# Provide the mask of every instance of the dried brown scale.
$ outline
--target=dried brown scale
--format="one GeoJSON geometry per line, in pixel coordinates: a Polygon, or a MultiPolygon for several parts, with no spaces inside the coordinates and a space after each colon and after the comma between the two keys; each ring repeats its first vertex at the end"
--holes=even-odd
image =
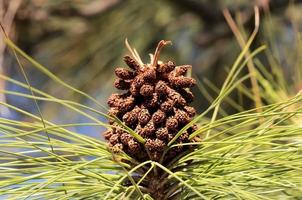
{"type": "Polygon", "coordinates": [[[156,80],[156,70],[154,69],[148,69],[144,71],[142,75],[144,80],[147,82],[152,82],[156,80]]]}
{"type": "Polygon", "coordinates": [[[117,79],[114,83],[115,88],[122,90],[126,90],[130,89],[130,82],[126,81],[122,79],[117,79]]]}
{"type": "Polygon", "coordinates": [[[152,115],[152,119],[155,124],[157,124],[161,123],[165,120],[166,116],[164,112],[160,110],[158,110],[152,115]]]}
{"type": "Polygon", "coordinates": [[[167,113],[173,111],[174,105],[175,105],[173,100],[169,99],[168,100],[164,102],[160,105],[160,108],[163,112],[167,113]]]}
{"type": "Polygon", "coordinates": [[[114,108],[110,108],[108,112],[108,115],[112,117],[117,116],[119,112],[119,110],[118,109],[113,107],[114,108]]]}
{"type": "Polygon", "coordinates": [[[139,91],[140,91],[139,87],[136,87],[135,83],[133,81],[130,86],[130,89],[129,90],[133,97],[134,95],[135,97],[139,95],[139,91]]]}
{"type": "Polygon", "coordinates": [[[182,135],[181,134],[179,138],[177,138],[177,141],[182,142],[188,142],[189,140],[189,134],[186,130],[182,135]]]}
{"type": "Polygon", "coordinates": [[[138,63],[131,57],[127,55],[126,56],[125,55],[123,59],[124,61],[130,68],[134,70],[138,70],[140,67],[138,63]]]}
{"type": "Polygon", "coordinates": [[[145,146],[148,150],[152,152],[153,151],[162,152],[164,149],[166,145],[162,140],[155,138],[157,139],[147,139],[146,142],[145,146]]]}
{"type": "Polygon", "coordinates": [[[109,137],[109,142],[114,145],[115,144],[119,143],[119,135],[117,134],[112,134],[110,138],[109,137]]]}
{"type": "Polygon", "coordinates": [[[196,85],[196,80],[192,78],[183,76],[176,76],[178,77],[169,76],[169,81],[172,86],[176,88],[185,88],[192,87],[196,85]]]}
{"type": "Polygon", "coordinates": [[[142,128],[140,124],[138,124],[135,129],[136,130],[134,130],[137,134],[142,135],[143,128],[142,128]]]}
{"type": "Polygon", "coordinates": [[[145,109],[141,109],[140,113],[138,115],[138,121],[141,126],[143,126],[148,123],[151,118],[151,116],[148,110],[149,109],[143,108],[145,109]]]}
{"type": "Polygon", "coordinates": [[[112,130],[114,133],[118,130],[116,129],[120,129],[120,128],[119,124],[115,121],[111,124],[111,129],[109,129],[107,130],[112,130]]]}
{"type": "Polygon", "coordinates": [[[168,73],[174,70],[175,69],[175,65],[174,62],[170,61],[166,62],[168,63],[164,63],[158,66],[157,68],[157,72],[162,73],[168,73]]]}
{"type": "Polygon", "coordinates": [[[123,145],[119,143],[118,144],[112,145],[109,146],[110,150],[115,153],[121,153],[123,150],[123,145]]]}
{"type": "Polygon", "coordinates": [[[105,131],[103,134],[104,138],[107,140],[109,140],[112,135],[113,135],[113,131],[109,129],[110,130],[105,131]]]}
{"type": "Polygon", "coordinates": [[[198,126],[195,124],[191,126],[188,130],[191,134],[192,133],[198,130],[198,126]]]}
{"type": "Polygon", "coordinates": [[[143,128],[142,133],[145,137],[149,137],[153,135],[154,135],[155,131],[156,131],[154,123],[151,121],[149,121],[143,128]]]}
{"type": "Polygon", "coordinates": [[[119,95],[117,94],[112,94],[109,98],[107,102],[110,107],[118,107],[118,105],[119,105],[121,100],[119,95]]]}
{"type": "Polygon", "coordinates": [[[134,140],[133,136],[132,136],[128,133],[124,133],[120,135],[120,140],[123,144],[128,145],[128,144],[130,140],[134,140]]]}
{"type": "Polygon", "coordinates": [[[122,79],[125,80],[133,79],[135,76],[134,72],[127,70],[129,69],[121,68],[120,67],[115,69],[115,73],[117,77],[122,79]]]}
{"type": "Polygon", "coordinates": [[[135,107],[132,111],[134,114],[138,115],[140,113],[141,109],[140,107],[136,106],[135,107]]]}
{"type": "MultiPolygon", "coordinates": [[[[170,133],[168,135],[168,141],[172,140],[174,137],[174,135],[170,133]]],[[[174,131],[173,132],[174,134],[174,131]]]]}
{"type": "Polygon", "coordinates": [[[128,112],[122,117],[124,118],[122,118],[126,125],[128,126],[132,125],[137,122],[138,118],[137,114],[135,112],[131,111],[129,112],[128,112]]]}
{"type": "Polygon", "coordinates": [[[195,108],[194,108],[190,106],[184,106],[184,110],[186,111],[190,118],[194,117],[195,116],[196,112],[195,108]]]}
{"type": "Polygon", "coordinates": [[[175,106],[176,104],[181,106],[185,106],[187,102],[185,100],[179,93],[174,90],[170,88],[168,91],[168,96],[173,102],[175,106]]]}
{"type": "Polygon", "coordinates": [[[158,81],[155,87],[155,92],[161,95],[166,95],[167,93],[168,88],[167,84],[163,81],[159,80],[161,81],[158,81]]]}
{"type": "Polygon", "coordinates": [[[147,97],[152,96],[152,95],[154,91],[154,86],[147,84],[143,85],[140,89],[140,94],[143,96],[147,97]]]}
{"type": "Polygon", "coordinates": [[[129,141],[128,144],[129,149],[134,153],[136,153],[140,151],[141,149],[141,148],[140,144],[133,139],[129,141]]]}
{"type": "MultiPolygon", "coordinates": [[[[122,150],[130,156],[140,161],[144,161],[150,159],[159,161],[167,144],[171,141],[180,130],[183,127],[192,120],[196,112],[194,108],[187,104],[193,101],[194,96],[188,89],[195,85],[196,81],[192,78],[184,76],[191,67],[190,65],[176,66],[174,62],[170,61],[166,62],[158,61],[159,52],[162,46],[168,43],[162,42],[159,46],[150,63],[151,64],[142,64],[138,56],[139,55],[125,56],[124,59],[129,68],[118,67],[114,70],[117,78],[114,84],[117,89],[125,90],[126,92],[122,94],[112,94],[108,100],[109,109],[108,116],[115,117],[134,130],[138,134],[143,137],[146,142],[145,144],[140,143],[131,135],[112,119],[108,122],[115,128],[110,129],[104,133],[104,137],[108,141],[110,149],[114,152],[120,152],[122,150]]],[[[163,164],[167,162],[191,147],[186,146],[174,148],[166,152],[167,153],[163,160],[163,164]]],[[[194,141],[196,140],[189,140],[189,135],[197,129],[193,124],[191,127],[176,139],[175,144],[180,144],[194,141]]]]}
{"type": "Polygon", "coordinates": [[[179,124],[185,124],[189,122],[190,118],[186,112],[179,109],[175,109],[174,113],[175,113],[174,117],[176,118],[179,124]]]}
{"type": "Polygon", "coordinates": [[[168,140],[169,136],[168,133],[169,135],[168,129],[165,127],[161,128],[158,128],[156,131],[156,137],[162,140],[168,140]]]}
{"type": "Polygon", "coordinates": [[[191,103],[193,101],[194,97],[193,93],[182,88],[181,88],[177,90],[186,101],[187,103],[191,103]]]}
{"type": "Polygon", "coordinates": [[[160,80],[168,84],[169,82],[169,78],[168,77],[170,73],[165,73],[159,74],[157,73],[158,80],[160,80]]]}
{"type": "Polygon", "coordinates": [[[172,72],[172,68],[173,70],[176,66],[174,62],[172,61],[168,61],[167,64],[169,68],[169,70],[170,68],[172,72]]]}
{"type": "Polygon", "coordinates": [[[177,66],[175,69],[175,76],[178,76],[185,75],[188,70],[193,66],[189,65],[183,65],[181,66],[177,66]]]}
{"type": "Polygon", "coordinates": [[[112,116],[112,117],[112,118],[109,118],[108,122],[111,126],[112,125],[116,122],[116,120],[114,117],[113,119],[114,116],[118,116],[118,112],[116,115],[111,115],[107,114],[110,116],[112,116]]]}
{"type": "Polygon", "coordinates": [[[159,104],[159,98],[157,93],[153,93],[151,97],[147,98],[144,103],[144,106],[148,108],[154,108],[158,106],[159,104]]]}
{"type": "Polygon", "coordinates": [[[117,106],[120,112],[124,113],[130,110],[134,107],[134,98],[130,97],[125,98],[123,101],[120,102],[118,106],[117,106]]]}
{"type": "Polygon", "coordinates": [[[144,76],[140,74],[141,75],[136,76],[133,81],[132,83],[134,88],[138,89],[139,88],[147,82],[144,80],[144,76]]]}
{"type": "Polygon", "coordinates": [[[122,129],[116,128],[115,131],[116,134],[121,135],[124,133],[125,133],[127,132],[122,129]]]}
{"type": "Polygon", "coordinates": [[[166,126],[168,130],[172,130],[172,131],[177,129],[178,125],[178,120],[174,117],[169,117],[166,121],[166,126]]]}

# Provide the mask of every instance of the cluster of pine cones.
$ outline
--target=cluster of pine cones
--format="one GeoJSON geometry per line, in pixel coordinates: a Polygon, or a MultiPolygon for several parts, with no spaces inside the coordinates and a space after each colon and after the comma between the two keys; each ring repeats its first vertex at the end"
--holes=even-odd
{"type": "MultiPolygon", "coordinates": [[[[116,68],[115,71],[117,78],[114,84],[117,89],[126,90],[124,94],[112,94],[107,101],[110,108],[108,115],[116,117],[146,140],[144,144],[139,143],[136,139],[123,129],[113,120],[108,120],[113,128],[107,130],[104,134],[105,139],[109,142],[110,149],[114,152],[123,151],[132,157],[138,160],[150,160],[159,161],[167,145],[177,133],[182,128],[191,121],[196,112],[194,108],[187,105],[193,101],[193,95],[188,89],[196,84],[195,79],[185,76],[186,72],[192,67],[189,65],[176,66],[174,62],[170,61],[166,63],[159,62],[148,64],[140,65],[136,60],[129,56],[125,56],[124,60],[130,69],[122,68],[116,68]]],[[[193,125],[182,134],[175,142],[179,144],[189,142],[189,135],[197,129],[197,125],[193,125]]],[[[166,154],[165,159],[171,158],[188,149],[188,146],[180,146],[170,149],[166,154]]]]}

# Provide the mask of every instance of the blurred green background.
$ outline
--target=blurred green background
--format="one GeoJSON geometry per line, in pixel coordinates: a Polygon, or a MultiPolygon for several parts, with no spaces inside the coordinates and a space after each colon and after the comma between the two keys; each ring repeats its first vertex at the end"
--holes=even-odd
{"type": "MultiPolygon", "coordinates": [[[[189,64],[193,66],[193,76],[199,80],[201,86],[206,88],[213,97],[215,93],[204,81],[213,83],[215,87],[220,88],[226,76],[228,67],[232,65],[241,50],[235,38],[222,13],[222,9],[228,9],[241,28],[248,36],[254,28],[254,8],[255,4],[260,8],[261,20],[260,30],[254,43],[253,48],[265,43],[270,56],[263,54],[257,57],[265,65],[270,65],[270,69],[274,68],[270,59],[274,60],[277,65],[282,67],[284,76],[293,93],[297,92],[301,86],[301,77],[296,71],[301,68],[301,51],[302,45],[297,45],[302,27],[302,1],[272,0],[156,0],[149,1],[143,0],[24,0],[2,0],[0,10],[4,27],[16,44],[27,53],[63,80],[77,88],[95,97],[105,106],[108,95],[116,91],[113,87],[114,70],[115,66],[124,66],[122,58],[127,52],[124,42],[127,37],[132,46],[138,50],[144,62],[149,62],[149,54],[154,52],[157,42],[163,39],[172,41],[173,45],[167,47],[162,51],[161,60],[174,60],[178,65],[189,64]]],[[[32,86],[36,87],[60,98],[69,99],[93,106],[90,102],[58,85],[33,68],[26,61],[21,60],[24,64],[32,86]]],[[[89,120],[72,113],[56,104],[40,103],[45,118],[58,123],[85,122],[89,120]]],[[[14,57],[7,49],[1,53],[1,72],[15,79],[25,81],[14,57]]],[[[37,112],[33,102],[27,99],[8,95],[2,98],[7,102],[34,113],[37,112]]],[[[196,98],[194,104],[201,113],[209,104],[205,94],[200,91],[201,87],[194,87],[196,98]]],[[[92,127],[81,127],[76,131],[99,137],[100,129],[92,127]]],[[[246,108],[253,108],[253,103],[247,98],[241,99],[234,94],[233,98],[236,102],[241,101],[242,106],[246,108]]],[[[18,118],[26,120],[16,113],[1,109],[1,113],[9,118],[18,118]]],[[[9,90],[25,91],[11,84],[3,82],[0,87],[5,87],[9,90]]],[[[229,112],[236,111],[225,104],[225,109],[229,112]]],[[[1,41],[1,49],[5,49],[4,41],[1,41]]],[[[245,86],[250,87],[249,81],[245,86]]]]}

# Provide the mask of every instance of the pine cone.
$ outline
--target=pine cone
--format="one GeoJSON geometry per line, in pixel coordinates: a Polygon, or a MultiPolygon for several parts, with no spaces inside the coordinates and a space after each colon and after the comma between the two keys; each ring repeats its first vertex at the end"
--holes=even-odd
{"type": "MultiPolygon", "coordinates": [[[[110,108],[108,115],[116,117],[133,130],[145,139],[145,144],[140,143],[131,135],[122,129],[118,128],[118,124],[114,122],[114,119],[110,119],[109,123],[115,127],[104,132],[104,138],[108,141],[110,149],[114,152],[118,152],[123,151],[134,158],[141,161],[151,159],[156,161],[160,160],[167,145],[175,136],[182,127],[189,123],[194,116],[196,112],[194,108],[189,106],[189,103],[193,101],[194,96],[188,89],[194,86],[197,82],[192,78],[184,76],[191,67],[190,65],[176,66],[174,62],[170,61],[164,63],[158,60],[159,52],[165,41],[161,41],[154,56],[149,64],[142,64],[136,56],[125,56],[124,60],[130,69],[118,67],[114,70],[117,77],[114,85],[117,89],[126,91],[125,93],[119,94],[112,94],[107,101],[110,108]]],[[[176,139],[175,143],[181,144],[195,141],[189,141],[189,135],[197,129],[195,124],[176,139]]],[[[164,162],[170,159],[175,155],[187,150],[189,146],[180,146],[169,150],[164,158],[164,162]]]]}

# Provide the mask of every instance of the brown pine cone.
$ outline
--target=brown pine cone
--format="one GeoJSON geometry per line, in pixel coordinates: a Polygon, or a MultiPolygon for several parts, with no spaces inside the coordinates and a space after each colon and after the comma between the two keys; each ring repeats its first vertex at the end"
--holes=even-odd
{"type": "Polygon", "coordinates": [[[144,76],[141,74],[139,74],[139,75],[135,77],[132,83],[134,87],[134,88],[138,89],[146,83],[145,79],[144,81],[144,76]]]}
{"type": "MultiPolygon", "coordinates": [[[[155,53],[151,58],[151,63],[143,64],[137,55],[125,56],[124,59],[129,68],[118,67],[114,70],[117,78],[114,84],[117,89],[125,90],[126,92],[122,94],[113,94],[109,97],[108,102],[109,110],[108,115],[117,118],[143,138],[146,143],[141,143],[116,123],[114,119],[110,119],[109,122],[112,126],[112,128],[104,132],[104,138],[108,141],[110,149],[114,152],[119,152],[123,151],[134,158],[141,161],[151,159],[157,161],[162,157],[165,147],[185,125],[189,123],[194,116],[196,112],[194,108],[189,106],[189,103],[193,101],[194,95],[188,90],[195,85],[196,81],[192,78],[185,76],[188,70],[192,67],[189,65],[176,66],[173,61],[163,62],[158,60],[160,50],[167,42],[161,41],[155,53]]],[[[180,144],[189,142],[193,142],[196,140],[189,140],[189,135],[193,133],[198,128],[194,125],[177,138],[175,143],[180,144]]],[[[191,147],[186,146],[169,149],[163,161],[164,163],[170,159],[172,155],[177,155],[191,147]]]]}
{"type": "Polygon", "coordinates": [[[185,88],[192,87],[196,85],[196,80],[192,78],[183,76],[179,76],[175,77],[175,76],[173,77],[169,76],[169,81],[172,86],[176,88],[185,88]]]}
{"type": "Polygon", "coordinates": [[[130,86],[130,89],[129,90],[132,95],[132,96],[136,97],[139,96],[140,89],[136,87],[136,85],[133,81],[130,86]]]}
{"type": "Polygon", "coordinates": [[[128,97],[126,98],[122,101],[121,101],[119,105],[117,106],[120,112],[124,113],[130,110],[135,106],[134,102],[134,98],[132,97],[128,97]]]}

